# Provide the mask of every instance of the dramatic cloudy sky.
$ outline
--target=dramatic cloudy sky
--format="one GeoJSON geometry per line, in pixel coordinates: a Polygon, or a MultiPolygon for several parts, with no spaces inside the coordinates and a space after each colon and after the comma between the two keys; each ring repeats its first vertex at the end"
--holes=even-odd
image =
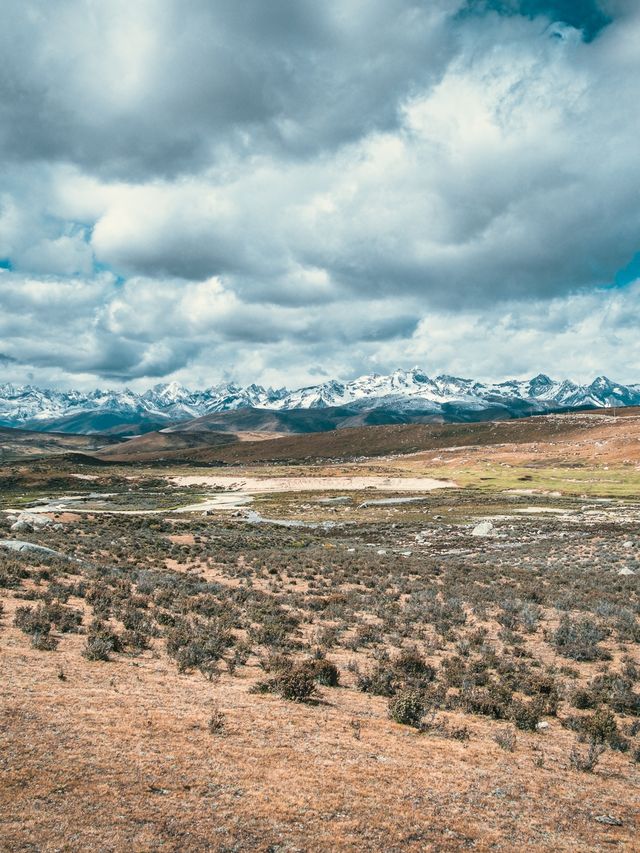
{"type": "Polygon", "coordinates": [[[640,381],[640,4],[635,0],[100,0],[3,0],[0,36],[0,380],[63,386],[146,386],[173,378],[198,387],[226,379],[293,385],[419,364],[428,371],[492,379],[543,372],[585,380],[602,371],[622,381],[640,381]]]}

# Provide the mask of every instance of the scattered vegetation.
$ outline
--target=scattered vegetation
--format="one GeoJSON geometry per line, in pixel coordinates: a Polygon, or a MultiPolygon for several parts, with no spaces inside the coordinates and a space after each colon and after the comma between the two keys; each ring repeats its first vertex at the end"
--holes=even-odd
{"type": "MultiPolygon", "coordinates": [[[[448,739],[457,751],[471,739],[486,738],[502,763],[523,761],[532,769],[550,767],[547,744],[565,737],[561,760],[568,769],[598,776],[611,760],[640,763],[640,602],[636,580],[616,573],[622,565],[640,569],[640,548],[626,546],[637,521],[604,520],[596,527],[574,521],[557,537],[557,520],[519,518],[517,536],[507,527],[491,540],[469,535],[477,516],[505,514],[516,498],[469,491],[435,495],[416,506],[356,512],[361,496],[349,503],[345,523],[331,528],[252,525],[232,517],[127,516],[86,518],[33,534],[33,539],[73,558],[69,560],[0,551],[0,630],[13,625],[25,650],[46,653],[66,691],[74,680],[73,668],[55,666],[72,643],[91,664],[95,676],[110,679],[114,666],[101,664],[122,659],[133,668],[164,656],[182,684],[198,684],[217,695],[230,683],[266,714],[275,706],[284,714],[320,720],[325,708],[350,707],[343,725],[355,749],[367,748],[369,713],[398,737],[414,740],[412,732],[392,727],[394,723],[421,732],[419,740],[448,739]]],[[[212,736],[229,735],[226,715],[215,704],[205,725],[212,736]]],[[[295,507],[314,506],[312,497],[302,496],[295,507]]],[[[286,510],[270,497],[273,517],[286,510]]]]}

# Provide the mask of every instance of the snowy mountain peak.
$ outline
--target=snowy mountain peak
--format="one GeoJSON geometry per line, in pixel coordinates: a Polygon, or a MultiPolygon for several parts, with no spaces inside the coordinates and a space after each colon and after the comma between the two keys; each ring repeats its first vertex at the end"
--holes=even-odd
{"type": "Polygon", "coordinates": [[[225,382],[203,390],[192,390],[177,382],[159,383],[140,395],[130,390],[61,391],[11,384],[0,385],[0,426],[86,431],[97,431],[113,425],[148,423],[149,428],[218,412],[248,408],[287,410],[348,406],[356,410],[384,409],[390,411],[448,418],[457,416],[469,418],[519,415],[582,407],[602,407],[640,405],[640,385],[622,385],[600,375],[587,385],[579,385],[567,379],[558,381],[542,373],[528,380],[510,380],[492,384],[446,375],[431,377],[417,366],[407,370],[399,369],[388,375],[370,374],[345,382],[334,379],[295,390],[266,388],[257,384],[242,386],[234,382],[225,382]]]}
{"type": "Polygon", "coordinates": [[[168,383],[163,383],[155,385],[147,394],[152,394],[160,398],[175,400],[182,399],[189,396],[193,393],[183,385],[175,381],[168,383]]]}
{"type": "Polygon", "coordinates": [[[544,374],[539,374],[530,380],[530,386],[535,387],[547,387],[554,384],[552,379],[548,375],[544,374]]]}
{"type": "Polygon", "coordinates": [[[595,390],[612,390],[617,384],[610,381],[606,376],[602,375],[595,378],[589,387],[595,390]]]}

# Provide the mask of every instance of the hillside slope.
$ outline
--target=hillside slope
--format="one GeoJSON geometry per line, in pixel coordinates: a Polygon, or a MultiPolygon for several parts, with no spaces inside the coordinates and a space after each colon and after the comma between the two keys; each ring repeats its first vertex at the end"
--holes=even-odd
{"type": "Polygon", "coordinates": [[[248,464],[266,462],[301,462],[328,459],[337,460],[431,451],[462,452],[472,448],[498,450],[514,446],[523,452],[564,455],[568,458],[606,458],[615,461],[640,461],[640,409],[628,409],[622,418],[609,416],[600,412],[538,416],[526,419],[464,424],[408,424],[355,427],[312,433],[290,435],[257,441],[238,441],[222,433],[163,432],[130,440],[124,445],[100,451],[97,456],[103,460],[136,462],[170,458],[194,463],[248,464]]]}
{"type": "Polygon", "coordinates": [[[16,458],[47,456],[73,452],[92,453],[100,449],[119,444],[120,440],[114,436],[94,435],[75,435],[41,432],[9,428],[0,428],[0,461],[8,461],[16,458]]]}

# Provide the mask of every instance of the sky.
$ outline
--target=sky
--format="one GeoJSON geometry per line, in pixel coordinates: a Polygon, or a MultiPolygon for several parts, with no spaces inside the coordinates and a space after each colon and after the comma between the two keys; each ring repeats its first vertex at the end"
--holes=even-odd
{"type": "Polygon", "coordinates": [[[0,381],[66,388],[129,387],[139,390],[173,379],[195,388],[230,380],[290,387],[419,365],[428,373],[496,380],[546,373],[583,382],[603,373],[623,382],[640,382],[640,6],[633,0],[267,0],[3,0],[0,56],[0,381]]]}

